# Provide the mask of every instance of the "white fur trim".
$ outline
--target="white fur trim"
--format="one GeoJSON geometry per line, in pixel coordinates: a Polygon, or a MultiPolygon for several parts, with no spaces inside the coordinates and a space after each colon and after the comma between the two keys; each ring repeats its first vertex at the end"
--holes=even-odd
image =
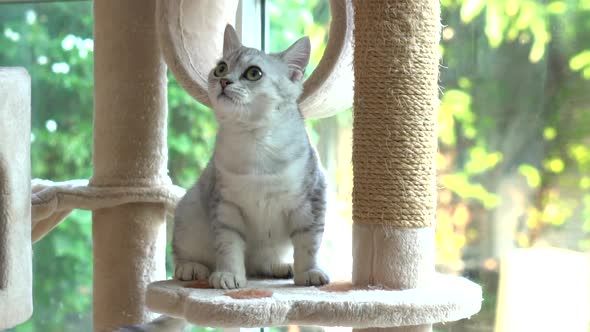
{"type": "Polygon", "coordinates": [[[355,223],[353,227],[353,282],[358,285],[382,285],[394,289],[403,289],[414,288],[428,285],[434,273],[435,259],[434,236],[434,227],[410,229],[406,228],[397,228],[385,225],[374,225],[355,223]]]}
{"type": "Polygon", "coordinates": [[[148,308],[157,312],[176,317],[182,317],[194,324],[213,327],[245,327],[282,326],[291,324],[328,326],[375,327],[411,326],[458,320],[477,313],[480,309],[482,299],[481,288],[470,281],[459,277],[434,274],[429,285],[422,288],[399,291],[387,290],[355,290],[344,292],[324,292],[315,287],[295,287],[292,280],[249,280],[248,288],[273,290],[273,294],[271,298],[240,300],[236,300],[224,295],[225,290],[183,288],[188,283],[172,280],[156,282],[149,286],[146,301],[148,308]]]}
{"type": "Polygon", "coordinates": [[[432,332],[432,325],[430,324],[424,324],[426,325],[412,326],[408,326],[389,328],[376,328],[358,329],[354,329],[353,332],[432,332]]]}
{"type": "MultiPolygon", "coordinates": [[[[157,21],[160,45],[167,63],[176,78],[191,96],[205,105],[212,106],[207,93],[207,75],[222,54],[223,33],[227,23],[234,23],[238,0],[209,0],[203,1],[159,0],[157,4],[157,21]]],[[[352,45],[353,16],[352,1],[330,0],[331,22],[328,41],[323,57],[311,76],[304,82],[304,91],[300,100],[301,110],[306,118],[319,118],[328,117],[347,109],[352,105],[353,90],[352,89],[353,75],[351,63],[352,59],[352,45]]]]}

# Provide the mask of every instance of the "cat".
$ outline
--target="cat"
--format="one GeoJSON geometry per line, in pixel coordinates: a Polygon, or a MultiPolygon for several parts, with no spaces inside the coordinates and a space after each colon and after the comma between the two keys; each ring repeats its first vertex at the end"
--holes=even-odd
{"type": "MultiPolygon", "coordinates": [[[[320,286],[329,283],[329,276],[318,266],[317,257],[322,240],[326,207],[326,181],[316,153],[309,140],[297,101],[303,91],[303,77],[310,58],[310,42],[308,37],[302,37],[282,53],[268,54],[242,45],[233,27],[229,24],[225,27],[222,58],[208,76],[208,93],[219,127],[213,155],[197,182],[180,201],[176,210],[172,245],[175,265],[175,278],[181,280],[208,280],[211,287],[226,289],[246,287],[248,277],[293,278],[295,284],[303,286],[320,286]]],[[[163,316],[151,323],[118,331],[168,331],[179,328],[179,320],[163,316]]]]}

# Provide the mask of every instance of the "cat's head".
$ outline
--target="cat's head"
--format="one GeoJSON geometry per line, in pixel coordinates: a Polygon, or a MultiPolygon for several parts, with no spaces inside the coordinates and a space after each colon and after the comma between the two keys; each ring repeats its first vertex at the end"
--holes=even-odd
{"type": "Polygon", "coordinates": [[[301,38],[286,50],[280,53],[268,54],[255,49],[244,47],[241,43],[234,28],[228,24],[224,32],[223,55],[208,76],[208,94],[219,121],[238,120],[245,122],[260,122],[272,117],[272,112],[276,112],[279,105],[295,104],[302,92],[304,72],[308,64],[310,53],[310,42],[308,37],[301,38]]]}

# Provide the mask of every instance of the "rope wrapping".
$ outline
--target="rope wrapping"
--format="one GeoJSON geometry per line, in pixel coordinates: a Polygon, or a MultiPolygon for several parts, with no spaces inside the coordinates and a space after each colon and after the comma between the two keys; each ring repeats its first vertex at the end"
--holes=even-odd
{"type": "Polygon", "coordinates": [[[379,1],[357,0],[353,2],[355,11],[355,36],[354,59],[355,88],[354,95],[353,172],[354,176],[353,203],[353,221],[368,224],[381,224],[405,228],[427,227],[434,223],[436,202],[436,179],[435,156],[437,146],[436,123],[436,113],[438,105],[438,80],[440,20],[440,7],[438,0],[418,1],[411,0],[379,1]]]}

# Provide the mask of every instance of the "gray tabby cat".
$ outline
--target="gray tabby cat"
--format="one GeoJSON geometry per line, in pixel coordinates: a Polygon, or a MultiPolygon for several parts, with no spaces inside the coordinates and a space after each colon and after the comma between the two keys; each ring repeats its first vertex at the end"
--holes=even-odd
{"type": "MultiPolygon", "coordinates": [[[[268,54],[242,46],[234,29],[229,24],[225,29],[222,59],[208,76],[208,93],[219,124],[219,128],[213,156],[195,186],[191,188],[180,202],[176,211],[173,240],[176,278],[182,280],[207,280],[215,288],[233,289],[246,286],[248,277],[293,278],[296,285],[319,286],[329,282],[328,276],[318,267],[317,256],[322,239],[326,204],[326,183],[317,157],[309,141],[297,102],[302,92],[303,75],[310,57],[310,43],[307,37],[301,38],[285,51],[277,54],[268,54]]],[[[171,331],[181,329],[184,324],[177,319],[162,317],[148,324],[119,331],[171,331]]]]}

